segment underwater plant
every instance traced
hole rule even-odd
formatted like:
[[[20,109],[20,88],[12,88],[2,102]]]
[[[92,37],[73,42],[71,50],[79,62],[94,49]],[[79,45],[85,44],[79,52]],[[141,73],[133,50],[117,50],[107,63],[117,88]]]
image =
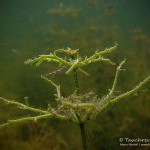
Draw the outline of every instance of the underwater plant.
[[[74,93],[67,97],[63,97],[61,93],[60,86],[56,84],[51,80],[45,76],[42,75],[41,78],[45,81],[51,84],[56,90],[55,98],[57,105],[53,108],[49,103],[46,111],[41,109],[40,109],[29,106],[28,102],[25,104],[15,101],[13,101],[0,97],[0,100],[7,104],[10,104],[18,106],[18,108],[30,111],[39,114],[32,117],[26,117],[18,119],[10,120],[9,119],[7,123],[0,125],[0,128],[8,127],[10,126],[19,124],[30,121],[35,121],[43,119],[56,118],[60,120],[64,120],[72,122],[78,125],[80,128],[83,147],[84,150],[87,150],[87,142],[86,138],[85,125],[87,121],[95,118],[100,113],[104,111],[114,104],[118,102],[122,99],[132,95],[141,89],[144,85],[150,81],[150,76],[149,76],[133,88],[125,93],[119,95],[115,95],[115,91],[120,73],[123,69],[122,68],[126,60],[122,61],[118,67],[117,66],[116,72],[112,86],[107,95],[104,95],[101,99],[93,92],[86,93],[82,94],[80,91],[80,88],[78,80],[78,73],[80,72],[88,76],[89,74],[82,68],[92,63],[101,62],[108,63],[112,65],[116,65],[111,60],[103,57],[103,56],[117,49],[117,43],[113,47],[100,51],[97,50],[92,56],[88,57],[84,57],[82,58],[79,54],[78,50],[73,50],[69,48],[65,49],[59,49],[54,51],[54,52],[47,55],[39,55],[39,57],[25,61],[25,64],[33,64],[35,63],[37,67],[44,62],[52,62],[57,64],[63,68],[69,68],[64,74],[68,75],[72,73],[74,77],[75,89]],[[59,53],[63,53],[68,56],[64,58],[59,56]]]
[[[70,6],[67,7],[62,4],[64,3],[59,3],[56,7],[52,8],[49,8],[48,13],[51,14],[60,16],[64,16],[68,17],[73,18],[78,16],[81,10],[77,8]]]

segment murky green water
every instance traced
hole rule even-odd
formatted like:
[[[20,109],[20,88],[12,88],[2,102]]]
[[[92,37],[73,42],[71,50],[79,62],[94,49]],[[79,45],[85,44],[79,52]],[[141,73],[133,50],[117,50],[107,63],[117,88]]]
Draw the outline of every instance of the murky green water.
[[[110,56],[117,64],[126,57],[127,61],[125,66],[126,71],[121,74],[119,86],[119,92],[127,90],[146,77],[150,74],[150,1],[148,0],[92,0],[49,0],[23,0],[19,1],[15,0],[7,1],[2,0],[0,3],[0,96],[11,99],[15,99],[24,103],[24,97],[28,97],[30,104],[36,106],[45,108],[50,100],[53,104],[54,99],[53,95],[54,91],[52,87],[43,82],[40,77],[41,74],[47,74],[57,69],[56,65],[43,64],[39,67],[24,65],[24,61],[30,58],[33,58],[40,54],[47,54],[55,49],[71,47],[75,49],[79,48],[82,56],[89,55],[97,49],[103,50],[104,48],[113,46],[116,41],[119,45],[118,50]],[[141,92],[127,100],[118,104],[105,114],[99,117],[96,121],[91,122],[87,125],[89,146],[92,150],[106,149],[115,149],[119,147],[118,140],[119,137],[142,137],[146,138],[150,137],[148,123],[149,125],[150,113],[149,109],[150,103],[150,85],[145,86],[146,92]],[[3,149],[40,149],[64,149],[81,149],[78,129],[72,125],[55,121],[50,121],[49,128],[45,129],[42,124],[36,129],[39,130],[43,127],[47,132],[52,132],[45,141],[47,147],[41,146],[43,138],[47,133],[40,134],[39,131],[33,131],[32,127],[27,126],[28,133],[24,133],[24,129],[14,129],[14,132],[6,131],[0,135],[1,140],[0,145]],[[115,69],[108,65],[102,64],[95,64],[86,69],[92,74],[88,79],[81,75],[80,84],[82,85],[81,89],[83,93],[92,90],[100,96],[106,93],[113,80]],[[49,77],[62,85],[62,91],[65,97],[74,91],[74,87],[72,80],[72,76],[67,77],[63,75],[63,70],[58,75],[54,74]],[[15,110],[1,103],[1,114],[0,116],[1,122],[14,117],[11,113]],[[22,112],[17,112],[14,114],[22,115]],[[68,127],[71,133],[68,133]],[[52,142],[48,145],[48,141]]]

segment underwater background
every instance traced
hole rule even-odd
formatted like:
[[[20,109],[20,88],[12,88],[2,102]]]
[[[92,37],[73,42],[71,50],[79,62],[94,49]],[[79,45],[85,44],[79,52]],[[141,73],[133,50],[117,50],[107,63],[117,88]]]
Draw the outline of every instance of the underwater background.
[[[16,100],[23,103],[27,97],[31,106],[42,108],[46,108],[48,103],[54,103],[54,94],[55,90],[44,82],[39,76],[48,74],[58,69],[56,65],[46,63],[38,67],[25,65],[24,63],[27,59],[36,57],[40,54],[47,54],[56,49],[65,48],[69,47],[73,49],[79,49],[79,53],[83,56],[93,54],[96,49],[103,50],[112,46],[116,43],[119,45],[116,51],[109,56],[117,65],[126,57],[125,71],[121,73],[118,88],[118,93],[128,90],[147,77],[150,73],[150,0],[42,0],[23,0],[19,1],[15,0],[8,1],[2,0],[0,2],[0,97],[4,97],[8,99]],[[86,124],[88,147],[92,150],[110,150],[122,149],[119,144],[119,138],[123,137],[134,138],[150,138],[150,84],[148,84],[142,90],[131,97],[125,99],[115,105],[108,111],[99,115],[97,119]],[[78,150],[82,149],[79,129],[74,125],[65,121],[51,120],[46,120],[35,123],[27,123],[22,126],[13,127],[0,131],[0,150],[64,150]],[[100,63],[92,65],[85,69],[92,75],[88,77],[81,76],[79,80],[82,93],[93,91],[100,97],[106,94],[111,87],[115,73],[115,67]],[[61,85],[63,95],[67,96],[74,91],[73,76],[65,76],[63,70],[57,74],[51,74],[49,77],[57,83]],[[9,119],[30,115],[28,113],[18,109],[14,106],[9,106],[0,102],[0,123],[4,123]],[[132,150],[141,148],[135,147],[125,147]],[[143,147],[144,150],[148,150],[150,147]]]

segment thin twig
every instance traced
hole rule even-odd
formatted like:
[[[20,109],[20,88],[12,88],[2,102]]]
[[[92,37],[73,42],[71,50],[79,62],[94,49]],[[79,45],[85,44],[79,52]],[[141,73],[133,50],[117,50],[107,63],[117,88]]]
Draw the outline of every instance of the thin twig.
[[[19,102],[9,100],[2,97],[0,97],[0,100],[6,103],[7,104],[17,105],[18,107],[19,108],[31,111],[37,113],[43,114],[47,114],[48,112],[43,110],[31,107],[26,105]]]

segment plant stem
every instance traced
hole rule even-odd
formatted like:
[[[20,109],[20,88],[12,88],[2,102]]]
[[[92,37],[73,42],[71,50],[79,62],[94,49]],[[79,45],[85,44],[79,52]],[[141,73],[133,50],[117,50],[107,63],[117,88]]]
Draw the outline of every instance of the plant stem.
[[[85,123],[82,123],[78,126],[80,126],[81,135],[83,148],[85,150],[87,150],[87,144],[85,130]]]
[[[79,83],[78,79],[77,68],[74,68],[73,72],[74,70],[74,78],[75,86],[76,90],[75,88],[75,94],[79,95],[80,90],[79,89]],[[74,60],[76,58],[73,56],[70,57]]]
[[[74,79],[76,90],[75,89],[75,94],[79,95],[80,90],[79,89],[79,84],[78,77],[76,69],[74,69]]]
[[[85,150],[87,150],[87,143],[86,138],[85,127],[85,123],[83,123],[78,115],[76,114],[78,119],[80,123],[79,125],[80,129],[82,142],[83,148]],[[75,94],[79,95],[80,91],[79,86],[78,76],[77,72],[77,68],[74,68],[74,78],[75,86],[76,90],[75,88]],[[72,59],[74,59],[74,56],[71,56]]]

